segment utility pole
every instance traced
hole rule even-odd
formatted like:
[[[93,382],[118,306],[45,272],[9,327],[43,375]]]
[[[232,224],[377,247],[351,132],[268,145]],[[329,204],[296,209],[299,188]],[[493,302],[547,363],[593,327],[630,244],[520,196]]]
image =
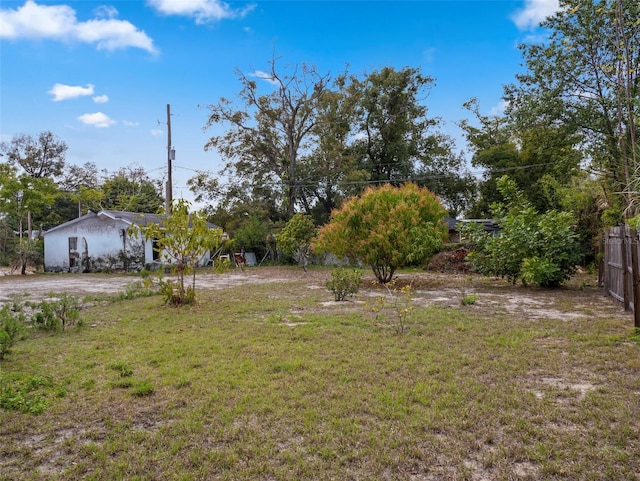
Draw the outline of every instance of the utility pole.
[[[172,147],[171,134],[171,123],[170,104],[167,104],[167,131],[168,135],[167,142],[167,152],[168,174],[168,179],[166,185],[165,213],[170,214],[172,201],[172,161],[175,157],[175,151]]]

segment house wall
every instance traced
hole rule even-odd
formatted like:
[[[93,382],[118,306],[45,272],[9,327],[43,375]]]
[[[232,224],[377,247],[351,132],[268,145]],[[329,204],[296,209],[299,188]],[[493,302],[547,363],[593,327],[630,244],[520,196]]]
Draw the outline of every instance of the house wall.
[[[128,256],[132,255],[136,249],[142,249],[143,240],[129,237],[127,232],[128,224],[122,221],[104,218],[88,218],[59,228],[52,232],[45,233],[44,244],[45,270],[50,271],[83,271],[83,261],[88,257],[93,263],[99,259],[118,258],[124,248]],[[145,263],[152,261],[152,251],[151,242],[145,242]],[[77,238],[77,248],[70,255],[69,240],[72,236]]]

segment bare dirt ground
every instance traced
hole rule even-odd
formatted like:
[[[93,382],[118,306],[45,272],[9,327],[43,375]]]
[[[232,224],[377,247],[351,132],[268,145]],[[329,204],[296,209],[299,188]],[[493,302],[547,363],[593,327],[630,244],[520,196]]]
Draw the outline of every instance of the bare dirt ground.
[[[511,314],[527,319],[553,319],[568,320],[589,317],[618,316],[627,317],[632,322],[631,315],[623,310],[621,305],[610,298],[604,297],[593,275],[584,274],[577,276],[563,288],[551,290],[509,284],[502,280],[485,278],[466,274],[446,274],[418,271],[414,273],[400,273],[390,291],[375,284],[372,275],[365,275],[362,281],[361,294],[370,296],[393,295],[392,289],[410,284],[412,289],[412,301],[419,305],[435,305],[445,307],[460,307],[463,298],[471,296],[475,297],[474,303],[466,307],[484,314]],[[10,275],[5,271],[0,273],[0,305],[17,295],[26,295],[27,300],[34,302],[53,297],[57,294],[66,293],[82,298],[86,296],[113,295],[126,290],[127,286],[140,280],[138,276],[117,274],[52,274]],[[250,267],[242,269],[234,269],[223,274],[209,273],[198,273],[196,283],[197,289],[222,289],[240,285],[294,281],[305,282],[310,289],[325,289],[324,283],[331,275],[328,269],[313,269],[306,273],[302,270],[294,267]],[[328,301],[333,297],[327,292]]]
[[[90,295],[111,295],[126,291],[128,285],[140,281],[141,278],[133,275],[113,274],[32,274],[23,276],[9,273],[4,270],[4,275],[0,274],[0,304],[6,302],[16,295],[26,295],[29,301],[38,301],[64,293],[71,294],[81,298]],[[285,281],[293,276],[283,277],[274,276],[272,272],[256,269],[247,268],[243,270],[237,269],[223,274],[207,273],[198,273],[196,283],[196,288],[213,288],[217,289],[246,284]]]

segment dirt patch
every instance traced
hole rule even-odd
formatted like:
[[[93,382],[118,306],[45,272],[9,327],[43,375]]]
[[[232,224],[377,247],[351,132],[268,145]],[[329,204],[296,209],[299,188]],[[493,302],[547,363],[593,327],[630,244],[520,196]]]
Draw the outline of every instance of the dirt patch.
[[[566,286],[559,289],[542,289],[512,285],[502,280],[464,274],[425,272],[399,273],[391,283],[385,287],[375,282],[373,275],[365,275],[362,280],[361,295],[370,297],[399,295],[404,286],[410,286],[412,300],[421,306],[460,307],[464,298],[470,296],[475,298],[474,302],[466,308],[482,313],[503,313],[517,316],[524,320],[548,319],[569,320],[598,315],[626,315],[620,305],[609,298],[605,298],[593,279],[586,275],[579,276]],[[79,297],[109,295],[125,292],[129,285],[140,281],[140,277],[132,275],[104,274],[41,274],[0,276],[0,304],[7,302],[14,296],[25,296],[27,300],[35,302],[65,293]],[[327,269],[315,269],[305,272],[300,268],[282,266],[235,269],[223,274],[208,272],[198,273],[196,283],[197,289],[223,289],[241,285],[290,282],[304,282],[308,289],[323,290],[332,272]],[[322,304],[323,308],[348,309],[348,304],[340,303]]]
[[[0,277],[0,304],[5,303],[15,296],[25,296],[28,301],[38,301],[52,297],[58,294],[67,293],[81,298],[90,295],[111,295],[126,291],[127,287],[142,280],[134,275],[102,274],[65,274],[10,275]],[[206,273],[198,274],[196,284],[197,288],[211,288],[218,289],[247,284],[275,282],[281,282],[297,276],[290,274],[285,277],[273,271],[266,272],[258,269],[238,269],[222,274]]]

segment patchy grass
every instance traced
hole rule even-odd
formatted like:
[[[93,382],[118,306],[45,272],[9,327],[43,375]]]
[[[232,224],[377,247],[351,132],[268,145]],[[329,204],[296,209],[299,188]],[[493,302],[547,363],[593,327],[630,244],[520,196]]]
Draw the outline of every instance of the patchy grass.
[[[451,303],[428,302],[425,294],[415,290],[403,335],[373,319],[366,306],[384,291],[365,286],[352,302],[334,303],[322,280],[301,278],[291,282],[246,286],[199,292],[199,304],[179,309],[164,307],[159,296],[94,306],[82,312],[87,324],[97,327],[21,341],[1,365],[0,382],[37,379],[38,398],[48,400],[42,414],[0,409],[0,479],[23,480],[40,479],[287,480],[291,479],[492,480],[530,479],[637,480],[640,467],[640,345],[630,340],[631,317],[595,307],[605,302],[598,292],[566,289],[552,303],[549,291],[504,287],[502,303],[516,296],[542,299],[542,305],[567,316],[526,318],[530,303],[517,312],[500,305],[500,284],[464,280],[468,295],[482,291],[474,305],[462,307],[454,285]],[[444,281],[424,279],[409,285],[447,287]]]

